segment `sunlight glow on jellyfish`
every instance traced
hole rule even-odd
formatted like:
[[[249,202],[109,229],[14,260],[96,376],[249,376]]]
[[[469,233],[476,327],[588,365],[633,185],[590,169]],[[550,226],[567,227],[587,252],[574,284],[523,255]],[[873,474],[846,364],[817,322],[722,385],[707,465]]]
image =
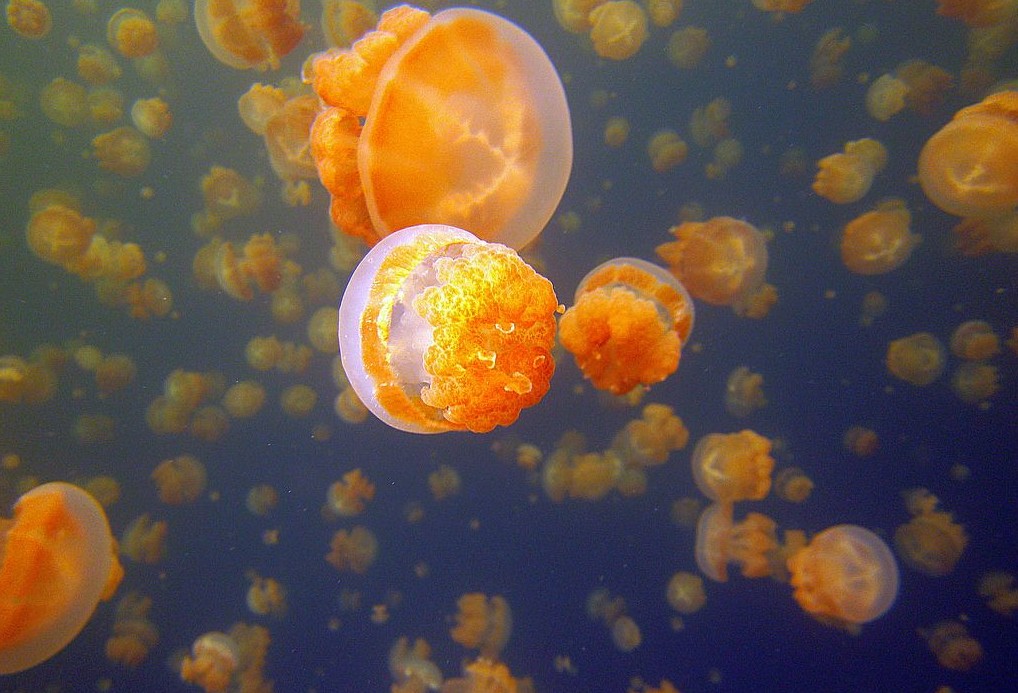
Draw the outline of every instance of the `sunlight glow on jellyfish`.
[[[114,541],[103,509],[88,493],[73,485],[54,481],[35,488],[21,496],[15,505],[13,520],[0,518],[0,586],[0,675],[22,671],[49,659],[73,640],[91,617],[99,601],[111,597],[123,576],[123,570],[116,556]]]
[[[473,9],[451,9],[433,15],[405,5],[384,12],[377,27],[347,49],[334,49],[312,57],[306,78],[328,107],[318,117],[312,131],[312,152],[323,184],[333,197],[330,212],[333,222],[346,233],[363,238],[369,245],[393,231],[420,223],[444,223],[466,229],[484,239],[521,248],[538,235],[550,219],[564,191],[572,165],[572,139],[568,105],[558,75],[544,51],[525,30],[496,15]]]
[[[358,397],[380,419],[394,428],[410,432],[435,433],[452,430],[487,431],[514,423],[522,409],[538,403],[546,393],[555,367],[552,353],[558,304],[551,283],[532,269],[510,248],[485,242],[463,230],[441,225],[420,225],[388,235],[367,254],[352,275],[340,306],[338,328],[343,367]]]

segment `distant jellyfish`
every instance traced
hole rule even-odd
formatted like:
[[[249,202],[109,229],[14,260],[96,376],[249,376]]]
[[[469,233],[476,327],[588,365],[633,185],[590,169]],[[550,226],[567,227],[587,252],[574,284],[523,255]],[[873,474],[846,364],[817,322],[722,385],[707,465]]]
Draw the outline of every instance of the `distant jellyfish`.
[[[131,58],[142,58],[155,52],[159,45],[159,37],[154,23],[144,11],[133,8],[122,8],[114,13],[110,18],[107,24],[107,39],[109,44],[124,57]]]
[[[7,5],[6,12],[7,23],[16,33],[25,38],[34,39],[40,39],[48,35],[52,27],[52,18],[49,8],[39,0],[10,0]]]
[[[352,517],[360,514],[374,497],[375,493],[375,485],[368,480],[358,468],[344,474],[342,480],[334,482],[328,489],[325,510],[326,514],[336,517]]]
[[[924,638],[931,652],[935,655],[940,666],[946,669],[957,671],[967,671],[982,661],[984,657],[984,651],[982,645],[970,635],[965,625],[958,621],[947,620],[939,622],[928,629],[923,628],[918,631],[920,636]]]
[[[685,161],[688,151],[688,146],[673,129],[662,129],[653,134],[647,144],[647,153],[654,171],[658,173],[664,173],[673,169]]]
[[[376,536],[370,529],[358,525],[349,530],[340,530],[335,532],[330,543],[330,551],[326,556],[326,561],[338,571],[365,574],[377,557],[378,549],[378,542]]]
[[[578,367],[596,388],[623,395],[639,385],[648,386],[663,380],[678,368],[681,351],[691,333],[695,313],[693,303],[683,285],[663,268],[635,258],[615,258],[596,267],[582,279],[575,293],[575,304],[566,311],[559,323],[561,344],[575,357]]]
[[[630,125],[628,120],[621,116],[615,116],[610,118],[606,123],[604,133],[604,140],[606,145],[613,149],[617,149],[623,146],[627,140],[630,132]]]
[[[694,553],[698,567],[709,579],[724,583],[728,578],[727,567],[730,562],[739,565],[743,576],[749,578],[758,578],[772,575],[774,568],[772,557],[777,549],[776,524],[772,519],[763,514],[752,512],[741,522],[734,522],[731,503],[714,503],[706,508],[701,515],[697,525],[695,549]]]
[[[905,82],[890,74],[884,74],[870,84],[865,99],[867,111],[871,117],[879,121],[885,122],[898,113],[905,109],[906,105],[905,98],[909,88]]]
[[[843,230],[840,247],[843,264],[852,272],[861,275],[886,274],[905,263],[921,240],[920,236],[910,231],[911,214],[902,200],[894,199],[880,203],[875,210],[863,214],[850,221]]]
[[[774,461],[770,454],[772,444],[770,440],[751,430],[744,430],[733,434],[709,434],[700,439],[692,454],[692,470],[697,486],[705,496],[721,503],[730,503],[746,500],[760,500],[769,494]]]
[[[698,575],[681,571],[675,573],[668,582],[666,593],[668,603],[674,610],[681,614],[690,614],[700,610],[706,601],[703,585],[703,580]]]
[[[186,454],[162,461],[153,471],[151,477],[157,486],[160,501],[169,505],[179,505],[192,503],[198,499],[205,489],[207,481],[207,474],[205,466],[195,457]]]
[[[986,402],[999,390],[1000,386],[998,368],[992,364],[976,362],[967,362],[960,365],[953,373],[951,379],[951,386],[956,395],[964,402],[968,404],[978,404]]]
[[[923,487],[905,492],[906,505],[912,517],[909,522],[901,525],[895,530],[894,543],[898,554],[909,567],[934,577],[946,575],[952,571],[970,540],[962,525],[955,522],[952,513],[936,509],[940,500]]]
[[[739,366],[730,373],[726,381],[725,398],[725,408],[733,417],[744,418],[764,407],[768,403],[763,391],[763,376],[758,373],[753,373],[747,366]]]
[[[591,26],[590,37],[595,51],[600,57],[618,61],[625,60],[636,54],[648,37],[647,16],[644,8],[632,0],[611,0],[600,4],[591,11],[588,17]]]
[[[514,422],[522,409],[538,403],[547,391],[554,366],[552,357],[557,301],[552,286],[505,246],[486,243],[462,230],[437,224],[404,229],[387,237],[370,251],[351,276],[339,310],[340,350],[344,369],[360,400],[385,423],[401,430],[422,433],[462,430],[481,432]]]
[[[182,659],[180,674],[183,681],[197,685],[209,692],[223,692],[228,690],[236,672],[240,666],[240,649],[236,641],[225,633],[214,631],[203,634],[192,643],[191,653]]]
[[[879,438],[876,432],[866,427],[860,426],[852,426],[843,434],[843,447],[858,457],[863,458],[870,457],[875,453],[879,445]]]
[[[779,472],[774,481],[774,487],[776,495],[784,500],[795,503],[802,503],[811,495],[815,483],[807,476],[803,470],[797,467],[786,467]]]
[[[861,140],[847,142],[844,146],[844,151],[827,156],[817,162],[818,172],[811,188],[815,193],[836,204],[845,204],[858,201],[868,192],[876,174],[883,170],[887,162],[887,150],[878,140],[866,138]]]
[[[300,22],[300,2],[286,2],[258,0],[195,0],[194,15],[199,35],[210,53],[222,63],[237,69],[278,69],[281,59],[290,53],[301,40],[307,27]]]
[[[796,601],[808,614],[839,624],[861,624],[877,619],[890,609],[896,598],[899,586],[899,571],[891,551],[880,538],[868,530],[854,525],[837,525],[815,535],[806,547],[794,553],[787,562]]]
[[[686,26],[672,33],[668,42],[666,52],[669,59],[674,66],[683,70],[691,70],[699,65],[710,46],[710,38],[706,29],[694,26]]]
[[[111,598],[124,574],[116,555],[116,545],[102,507],[85,491],[64,482],[52,482],[32,489],[17,499],[12,520],[0,519],[0,543],[4,547],[0,559],[0,668],[0,674],[11,674],[30,668],[50,658],[74,639],[91,617],[99,601]]]
[[[969,320],[959,325],[952,334],[950,340],[950,351],[959,358],[970,361],[982,361],[996,356],[1000,351],[1000,340],[989,323],[981,320]]]
[[[943,373],[946,354],[942,344],[933,334],[922,332],[892,341],[888,346],[886,357],[886,365],[889,372],[896,377],[916,386],[926,386],[938,379]]]
[[[468,593],[461,596],[457,601],[458,612],[455,616],[455,624],[450,633],[452,640],[470,649],[478,649],[483,656],[492,659],[497,659],[507,643],[512,632],[512,612],[507,602],[500,594],[488,598],[484,593]]]

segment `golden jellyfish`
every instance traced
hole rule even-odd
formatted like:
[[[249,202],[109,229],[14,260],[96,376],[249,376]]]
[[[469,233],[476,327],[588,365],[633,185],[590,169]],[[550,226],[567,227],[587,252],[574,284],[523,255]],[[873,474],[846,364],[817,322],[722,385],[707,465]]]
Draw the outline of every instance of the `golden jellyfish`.
[[[891,74],[884,74],[870,84],[865,99],[867,111],[871,117],[883,123],[906,108],[906,96],[909,89],[908,84]]]
[[[989,608],[1002,616],[1011,617],[1018,608],[1018,590],[1015,586],[1015,574],[1003,571],[992,571],[983,575],[978,584],[978,593],[985,599]]]
[[[123,389],[130,385],[135,379],[137,368],[133,359],[127,355],[119,354],[112,354],[104,357],[98,364],[94,372],[95,380],[101,397],[106,396]]]
[[[715,581],[724,582],[728,579],[727,567],[730,562],[740,565],[742,576],[749,578],[769,577],[774,572],[773,557],[778,548],[775,522],[763,514],[750,512],[742,522],[734,523],[732,503],[713,503],[702,512],[697,525],[694,555],[699,569],[709,578]]]
[[[572,33],[587,33],[592,25],[589,19],[590,11],[607,0],[552,0],[553,8],[557,21],[562,28]]]
[[[223,396],[222,405],[231,418],[238,419],[250,418],[258,413],[264,404],[266,397],[266,393],[264,387],[256,381],[246,380],[234,384],[227,389]]]
[[[950,351],[957,357],[969,361],[979,361],[991,358],[1000,353],[1000,340],[989,323],[981,320],[969,320],[959,325],[952,334],[950,340]]]
[[[405,229],[386,237],[369,252],[350,278],[339,311],[340,350],[344,370],[359,398],[380,420],[397,429],[420,433],[435,433],[451,430],[490,431],[497,425],[509,425],[517,419],[521,410],[539,402],[547,391],[555,367],[552,353],[558,304],[551,283],[536,273],[509,247],[484,242],[465,231],[446,226],[426,225]]]
[[[267,484],[260,484],[249,489],[245,502],[246,507],[250,513],[256,516],[263,517],[267,516],[278,504],[279,495],[275,488]]]
[[[148,99],[139,99],[132,105],[131,112],[132,122],[138,130],[151,139],[161,139],[172,125],[173,117],[168,105],[162,98],[157,97]]]
[[[337,227],[372,244],[393,231],[421,223],[451,224],[484,238],[521,249],[544,229],[562,196],[572,165],[572,137],[568,106],[556,70],[540,46],[520,27],[495,15],[475,9],[450,9],[432,16],[406,5],[384,12],[375,31],[369,32],[348,50],[332,50],[315,58],[310,72],[315,90],[328,107],[317,117],[312,133],[312,151],[321,181],[333,197],[330,213]]]
[[[647,14],[641,6],[632,0],[610,0],[595,7],[587,17],[590,24],[590,37],[595,51],[600,57],[618,61],[625,60],[636,54],[648,37]]]
[[[845,431],[843,438],[843,447],[858,457],[863,458],[872,456],[876,451],[879,445],[879,438],[876,432],[866,427],[860,426],[853,426]]]
[[[919,635],[925,639],[930,650],[936,657],[939,665],[944,668],[956,671],[967,671],[983,660],[984,654],[981,644],[971,636],[963,623],[949,620],[939,622],[928,629],[918,629]]]
[[[844,72],[843,60],[845,54],[851,46],[851,37],[845,36],[841,27],[835,27],[824,34],[818,41],[810,57],[809,63],[810,81],[815,88],[820,89],[831,87],[839,82]]]
[[[674,610],[681,614],[691,614],[700,610],[706,601],[702,577],[688,572],[681,571],[675,573],[669,580],[666,591],[667,601]]]
[[[287,614],[287,595],[286,588],[278,581],[273,578],[266,578],[259,575],[254,570],[250,570],[245,574],[250,583],[246,596],[246,601],[249,611],[257,615],[281,618]]]
[[[673,129],[664,129],[653,134],[647,144],[647,154],[656,173],[664,173],[676,167],[685,161],[688,151],[688,146]]]
[[[296,0],[196,0],[194,7],[195,24],[202,41],[213,56],[224,64],[237,69],[278,69],[281,59],[290,53],[300,42],[307,27],[300,22],[301,2]]]
[[[321,26],[323,34],[331,45],[337,47],[347,47],[366,33],[375,28],[378,18],[374,8],[374,0],[323,0],[322,5]]]
[[[692,468],[695,481],[701,492],[712,500],[727,504],[745,500],[759,500],[766,497],[771,487],[771,475],[775,463],[770,454],[772,444],[770,440],[749,429],[737,433],[725,434],[716,433],[705,436],[699,441],[692,455]]]
[[[615,116],[610,118],[606,123],[604,133],[604,140],[606,145],[611,148],[616,149],[622,147],[627,140],[630,132],[630,125],[628,120],[621,116]]]
[[[710,46],[710,39],[707,30],[701,27],[693,26],[686,26],[672,33],[669,39],[666,51],[668,58],[675,67],[685,70],[691,70],[699,65]]]
[[[989,253],[1018,253],[1018,210],[999,217],[985,218],[964,218],[953,230],[956,236],[955,247],[963,254],[969,256],[980,256]]]
[[[918,164],[919,179],[926,196],[943,211],[959,216],[980,218],[997,217],[1013,212],[1018,204],[1018,91],[1005,91],[989,95],[982,102],[959,110],[952,120],[929,139],[920,152]]]
[[[890,549],[877,535],[864,528],[853,525],[837,525],[815,535],[805,548],[799,549],[786,560],[795,601],[811,616],[837,624],[861,624],[877,619],[890,609],[896,598],[899,586],[899,570]]]
[[[449,633],[452,640],[469,649],[478,649],[481,655],[496,660],[507,643],[512,631],[512,615],[510,607],[503,597],[496,595],[489,598],[482,593],[468,593],[461,596],[457,601],[458,612],[455,616],[455,625]]]
[[[906,506],[913,518],[907,523],[899,526],[895,531],[894,542],[898,554],[907,565],[920,572],[936,577],[946,575],[952,571],[968,543],[968,536],[963,526],[955,522],[952,513],[936,509],[940,500],[924,488],[916,488],[905,493]]]
[[[137,177],[146,171],[151,161],[152,156],[149,140],[136,129],[129,126],[123,126],[96,136],[92,141],[93,155],[101,169],[129,178]]]
[[[684,6],[684,0],[646,0],[647,13],[652,23],[658,27],[665,27],[669,26],[677,20]]]
[[[890,374],[915,386],[926,386],[938,379],[943,373],[946,356],[944,346],[933,334],[921,332],[889,342],[886,357],[886,365]]]
[[[83,216],[78,210],[59,204],[54,204],[37,211],[31,216],[26,229],[26,238],[29,247],[35,255],[43,261],[58,265],[66,269],[71,267],[84,256],[89,247],[97,228],[96,223],[93,219]]]
[[[840,246],[842,260],[847,269],[856,274],[867,275],[885,274],[901,266],[910,256],[913,250],[921,241],[921,237],[910,230],[911,214],[901,199],[892,199],[879,204],[875,210],[863,214],[850,221],[843,230]]]
[[[428,485],[433,497],[437,501],[441,501],[458,494],[461,488],[461,478],[459,474],[452,466],[442,464],[439,468],[428,475]]]
[[[318,395],[309,385],[297,384],[287,388],[280,394],[280,405],[285,414],[291,418],[298,419],[307,417],[317,404]]]
[[[90,116],[87,90],[82,85],[58,76],[47,84],[40,92],[40,106],[45,116],[50,120],[58,125],[70,128],[79,127],[87,122]]]
[[[308,321],[307,330],[308,339],[318,352],[333,355],[338,352],[338,310],[330,306],[325,306],[317,310]]]
[[[745,366],[739,366],[730,373],[726,381],[725,400],[725,408],[733,417],[744,418],[767,405],[767,400],[763,392],[763,376],[758,373],[754,373]]]
[[[32,39],[40,39],[48,35],[52,27],[52,18],[49,8],[39,0],[10,0],[7,5],[6,10],[7,23],[16,33],[25,38]]]
[[[85,491],[62,481],[39,486],[22,495],[14,505],[12,519],[0,518],[0,542],[3,546],[0,567],[0,675],[15,673],[32,667],[52,657],[74,639],[91,617],[99,601],[109,599],[117,588],[124,572],[116,556],[116,545],[102,507]]]
[[[234,218],[252,215],[258,210],[261,204],[261,192],[257,183],[250,181],[233,169],[213,165],[200,182],[204,201],[204,213],[207,217],[206,222],[211,226],[210,230],[217,228],[221,223]]]
[[[250,367],[259,371],[267,371],[275,367],[283,355],[283,344],[274,336],[267,337],[254,337],[249,340],[245,348],[245,359]]]
[[[905,95],[905,102],[907,107],[922,116],[929,116],[942,104],[947,92],[954,84],[953,77],[946,70],[921,60],[907,60],[898,65],[895,71],[896,78],[905,83],[909,89]]]
[[[165,460],[156,467],[151,476],[157,487],[160,501],[169,505],[178,505],[194,503],[206,489],[207,476],[206,467],[198,460],[189,454]]]
[[[614,645],[621,652],[627,653],[636,649],[642,642],[642,634],[640,628],[633,618],[628,615],[624,614],[614,620],[610,626],[611,637]]]
[[[342,481],[337,481],[330,485],[327,495],[326,513],[336,517],[352,517],[360,514],[366,508],[366,503],[372,500],[375,494],[375,485],[370,482],[358,468],[344,474]]]
[[[81,487],[94,497],[104,508],[111,506],[119,500],[121,495],[121,487],[118,481],[112,477],[104,475],[101,475],[90,478]]]
[[[788,467],[781,470],[777,475],[774,481],[774,487],[776,495],[784,500],[794,503],[802,503],[811,495],[815,483],[807,476],[803,470],[797,467]]]
[[[416,639],[411,647],[406,637],[400,637],[390,650],[388,658],[389,670],[397,685],[392,688],[393,693],[398,693],[405,690],[409,693],[422,692],[426,689],[438,691],[442,684],[443,678],[440,670],[434,662],[430,661],[431,649],[427,642],[422,639]],[[408,684],[406,689],[397,686]]]
[[[582,279],[577,288],[573,306],[568,309],[559,321],[559,338],[564,348],[573,355],[579,368],[596,388],[622,395],[640,385],[647,386],[664,380],[677,369],[683,345],[687,342],[694,323],[694,305],[683,285],[664,269],[640,259],[623,257],[614,259],[597,266]]]
[[[238,109],[241,119],[250,130],[257,135],[264,136],[268,121],[280,110],[287,101],[287,93],[276,87],[255,82],[238,100]]]
[[[881,316],[886,312],[887,306],[887,300],[885,295],[878,291],[870,291],[863,297],[861,315],[859,321],[860,326],[865,327],[871,326],[876,318]]]
[[[286,181],[294,181],[300,179],[314,179],[316,175],[316,168],[310,147],[310,130],[319,110],[319,101],[315,95],[301,95],[288,100],[272,115],[265,122],[264,136],[271,166],[279,179]]]
[[[378,551],[378,542],[373,531],[362,526],[355,526],[351,531],[341,530],[335,532],[330,543],[330,551],[325,558],[337,571],[343,572],[348,571],[358,574],[364,574],[375,561]]]
[[[666,462],[671,452],[686,447],[689,437],[689,431],[670,406],[652,402],[643,408],[640,418],[629,421],[612,441],[611,452],[619,456],[628,469],[656,466]]]
[[[110,18],[107,24],[107,42],[125,58],[142,58],[155,52],[159,45],[159,37],[154,23],[144,11],[132,8],[123,8],[114,13]]]
[[[135,592],[130,592],[119,600],[115,609],[113,633],[106,641],[105,650],[107,659],[130,668],[138,667],[147,657],[150,650],[158,643],[159,635],[155,626],[147,617],[152,605],[152,599]]]
[[[186,682],[195,684],[210,693],[222,693],[228,690],[240,663],[240,653],[238,644],[225,633],[214,631],[203,634],[192,643],[190,655],[186,655],[181,662],[181,679]]]
[[[341,420],[348,424],[360,424],[365,422],[370,414],[370,412],[360,399],[355,391],[348,385],[342,389],[335,399],[334,404],[334,410]]]
[[[980,404],[992,397],[999,389],[1000,385],[999,380],[998,368],[990,364],[975,362],[967,362],[959,366],[952,375],[951,382],[952,389],[961,400],[968,404]]]
[[[937,0],[937,14],[959,20],[970,27],[988,27],[1001,24],[1008,20],[1013,18],[1018,9],[1018,5],[1011,0]]]
[[[876,174],[883,170],[887,162],[887,150],[878,140],[867,138],[861,140],[846,142],[843,152],[832,154],[817,161],[818,171],[811,187],[815,193],[836,204],[845,204],[858,201],[868,192]]]
[[[656,252],[693,297],[714,305],[731,305],[746,299],[763,285],[768,262],[768,252],[763,234],[749,223],[729,217],[715,217],[704,222],[685,222],[669,230],[677,240],[657,246]]]
[[[136,562],[151,565],[159,564],[165,556],[165,543],[168,533],[168,524],[162,520],[153,522],[150,515],[146,513],[139,516],[129,523],[122,533],[119,544],[120,553]]]
[[[797,13],[801,11],[813,1],[811,0],[752,0],[752,3],[758,10],[775,13]]]

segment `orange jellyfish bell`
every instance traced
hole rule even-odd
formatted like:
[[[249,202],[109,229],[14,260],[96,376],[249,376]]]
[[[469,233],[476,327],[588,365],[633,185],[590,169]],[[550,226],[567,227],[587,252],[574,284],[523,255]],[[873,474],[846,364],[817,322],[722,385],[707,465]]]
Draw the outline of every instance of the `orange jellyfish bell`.
[[[558,304],[551,283],[532,269],[509,247],[485,242],[463,230],[443,225],[421,225],[399,231],[384,238],[366,255],[351,276],[339,309],[338,332],[343,367],[356,394],[373,414],[392,427],[409,432],[434,433],[455,430],[483,432],[515,422],[521,410],[539,402],[547,391],[555,367],[552,353]]]
[[[346,200],[342,210],[334,203],[332,211],[336,224],[372,243],[394,231],[421,223],[447,224],[468,230],[483,239],[521,248],[541,233],[561,199],[572,165],[572,139],[569,112],[562,85],[548,56],[527,32],[505,19],[477,9],[452,9],[419,18],[410,8],[398,7],[384,13],[376,31],[367,34],[348,51],[330,52],[314,60],[312,68],[315,90],[330,107],[321,114],[312,136],[312,146],[320,176],[334,198]],[[356,164],[361,190],[349,190],[350,179],[335,172],[349,170],[351,141],[357,142]],[[363,118],[363,128],[358,134],[356,124],[338,128],[336,109]],[[364,229],[364,221],[345,218],[356,203],[365,205],[372,229]]]
[[[74,639],[92,615],[100,599],[110,598],[124,573],[116,557],[115,543],[102,507],[84,490],[64,482],[53,482],[35,488],[20,497],[15,505],[13,520],[0,519],[0,587],[0,675],[22,671],[49,659]]]

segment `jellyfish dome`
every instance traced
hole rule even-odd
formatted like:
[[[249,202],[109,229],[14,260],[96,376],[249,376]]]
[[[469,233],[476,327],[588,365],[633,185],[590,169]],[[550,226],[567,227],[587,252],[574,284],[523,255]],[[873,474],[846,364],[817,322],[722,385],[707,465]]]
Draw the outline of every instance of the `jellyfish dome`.
[[[521,410],[539,402],[547,391],[555,367],[551,351],[554,341],[557,300],[551,283],[528,266],[511,248],[483,241],[461,229],[439,225],[418,225],[384,237],[363,259],[351,277],[339,308],[338,333],[343,367],[357,396],[379,419],[400,430],[423,433],[463,430],[483,432],[515,422]]]
[[[396,230],[423,223],[452,224],[485,239],[520,249],[539,234],[550,219],[564,191],[572,163],[571,125],[564,90],[550,59],[529,34],[511,22],[485,11],[453,8],[433,15],[402,5],[383,14],[377,27],[347,50],[332,50],[313,59],[310,78],[317,93],[328,106],[319,116],[312,133],[312,151],[323,183],[334,199],[330,212],[337,226],[372,243]]]
[[[115,553],[115,544],[103,508],[84,490],[62,481],[40,485],[21,496],[15,505],[13,520],[0,519],[0,556],[0,675],[22,671],[49,659],[74,639],[92,615],[100,599],[108,598],[119,584],[123,572]]]

